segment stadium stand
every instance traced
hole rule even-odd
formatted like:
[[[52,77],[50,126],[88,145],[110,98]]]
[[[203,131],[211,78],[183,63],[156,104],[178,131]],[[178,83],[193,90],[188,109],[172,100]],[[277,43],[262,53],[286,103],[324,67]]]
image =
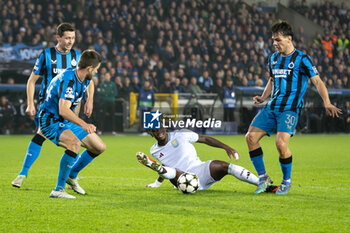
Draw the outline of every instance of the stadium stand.
[[[128,100],[129,92],[138,92],[144,81],[149,79],[155,92],[188,93],[218,93],[217,79],[222,79],[224,84],[227,79],[232,79],[235,86],[263,86],[267,83],[266,60],[272,49],[272,42],[268,30],[275,20],[275,13],[253,4],[249,6],[242,0],[213,1],[207,0],[188,1],[190,0],[153,0],[135,1],[117,0],[113,1],[85,0],[72,1],[26,0],[0,1],[0,41],[1,53],[5,54],[6,48],[23,45],[34,46],[39,50],[54,45],[56,26],[63,22],[72,22],[77,29],[76,48],[80,51],[91,47],[100,53],[104,59],[96,85],[104,82],[106,75],[117,85],[117,98]],[[290,8],[298,12],[324,28],[324,35],[318,34],[310,46],[303,43],[303,28],[298,29],[297,47],[307,51],[313,58],[327,87],[341,89],[350,88],[350,47],[349,43],[350,33],[350,10],[343,4],[336,4],[331,2],[319,3],[310,7],[303,1],[291,1]],[[19,106],[26,96],[22,94],[21,98],[8,96],[9,101]],[[9,80],[8,76],[1,73],[0,83],[5,83]],[[8,62],[8,56],[1,56],[0,63]],[[16,83],[24,83],[23,79],[13,78]],[[202,82],[205,78],[211,80],[209,85]],[[196,83],[196,88],[191,88],[191,84]]]

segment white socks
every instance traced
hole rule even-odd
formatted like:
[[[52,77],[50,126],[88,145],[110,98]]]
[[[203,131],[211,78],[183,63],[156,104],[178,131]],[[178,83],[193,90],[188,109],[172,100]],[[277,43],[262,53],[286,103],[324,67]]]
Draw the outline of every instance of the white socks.
[[[166,179],[169,179],[170,180],[176,177],[176,169],[174,168],[163,166],[162,165],[162,169],[157,173],[162,177]]]
[[[246,169],[240,166],[232,164],[230,164],[228,168],[228,174],[230,174],[242,181],[250,183],[256,185],[258,185],[259,178],[252,173]]]

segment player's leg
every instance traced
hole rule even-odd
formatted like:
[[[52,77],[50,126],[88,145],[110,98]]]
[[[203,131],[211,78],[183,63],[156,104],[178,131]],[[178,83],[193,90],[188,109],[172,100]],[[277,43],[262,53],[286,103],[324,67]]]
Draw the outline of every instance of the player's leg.
[[[292,154],[288,147],[290,139],[293,134],[298,121],[298,113],[290,111],[285,111],[287,112],[280,113],[277,120],[277,126],[276,145],[279,155],[280,164],[283,175],[283,179],[281,184],[276,194],[280,195],[283,194],[287,194],[290,188],[292,183],[291,179],[292,161]]]
[[[292,181],[291,182],[292,161],[292,155],[290,150],[288,146],[291,135],[289,133],[283,132],[278,132],[276,138],[276,146],[279,153],[279,158],[281,169],[283,174],[283,178],[282,183],[280,187],[280,189],[284,189],[285,194],[287,194],[288,190],[285,190],[290,188]],[[279,192],[277,192],[277,194],[282,194]]]
[[[294,133],[294,130],[297,124],[298,118],[298,114],[294,112],[289,111],[287,112],[281,113],[278,119],[278,123],[276,139],[276,146],[279,153],[279,158],[281,169],[283,174],[283,178],[280,186],[276,194],[280,195],[287,194],[290,188],[292,183],[291,179],[292,161],[292,154],[288,146],[291,137]]]
[[[75,162],[72,168],[68,178],[66,182],[69,188],[71,188],[76,192],[83,195],[86,193],[83,188],[79,185],[77,177],[78,173],[90,163],[99,155],[105,150],[106,146],[97,134],[93,133],[94,134],[89,134],[85,136],[85,131],[80,128],[82,127],[75,125],[71,127],[74,133],[74,134],[78,136],[79,140],[81,140],[82,146],[86,148]]]
[[[263,152],[261,147],[259,143],[260,139],[267,134],[266,131],[263,130],[259,128],[252,126],[251,126],[247,134],[246,135],[246,141],[248,146],[250,158],[257,172],[259,177],[259,181],[257,189],[255,191],[256,194],[260,193],[265,192],[272,183],[272,181],[268,175],[267,175],[263,158]]]
[[[65,129],[59,136],[59,140],[57,144],[62,147],[67,148],[63,155],[60,161],[59,172],[57,182],[55,189],[51,192],[50,197],[53,198],[65,198],[74,199],[75,197],[65,192],[65,184],[67,180],[78,153],[81,145],[79,138],[75,136],[73,132],[69,129]]]
[[[265,165],[264,166],[263,156],[263,152],[259,143],[260,139],[267,134],[266,131],[263,130],[259,128],[252,126],[249,129],[249,130],[245,136],[246,141],[248,146],[250,157],[251,160],[259,176],[264,175],[266,174]]]
[[[258,186],[259,182],[259,178],[256,176],[251,172],[243,167],[229,163],[223,161],[213,160],[210,165],[210,174],[213,179],[217,181],[221,180],[225,175],[229,174],[233,176],[242,181]],[[270,185],[266,190],[266,192],[270,192],[274,193],[278,190],[278,186]]]
[[[76,179],[78,173],[90,163],[99,155],[105,151],[106,147],[104,143],[98,135],[94,133],[88,135],[82,139],[82,146],[86,148],[87,149],[83,151],[78,159],[75,163],[69,176],[72,179]]]
[[[83,189],[79,184],[77,178],[78,173],[90,163],[99,155],[104,151],[106,147],[102,140],[95,133],[91,134],[87,134],[82,128],[76,125],[72,125],[72,129],[74,133],[82,141],[82,146],[86,148],[79,157],[74,164],[68,178],[66,182],[69,186],[71,188],[76,192],[83,195],[87,193]]]
[[[217,160],[213,160],[210,164],[210,173],[213,178],[217,181],[221,180],[225,175],[229,174],[233,176],[242,181],[253,184],[257,186],[258,184],[259,179],[252,173],[248,170],[240,166]]]
[[[259,176],[259,183],[257,188],[255,192],[257,194],[265,191],[272,183],[272,181],[266,172],[263,157],[263,152],[259,142],[262,137],[266,135],[271,135],[276,127],[276,121],[274,112],[265,108],[264,108],[256,116],[253,120],[245,138],[247,143],[251,160]]]
[[[43,142],[46,140],[45,136],[41,133],[39,129],[35,135],[30,142],[28,146],[22,168],[19,174],[16,178],[16,179],[11,182],[12,186],[19,188],[21,187],[24,181],[28,175],[28,172],[30,168],[35,161],[38,157],[40,153],[42,146]]]

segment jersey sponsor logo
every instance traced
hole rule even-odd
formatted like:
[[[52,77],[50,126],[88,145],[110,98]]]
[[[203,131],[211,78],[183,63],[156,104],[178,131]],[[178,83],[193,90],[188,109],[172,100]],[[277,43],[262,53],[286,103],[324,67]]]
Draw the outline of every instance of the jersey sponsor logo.
[[[57,60],[52,60],[51,58],[51,63],[53,64],[57,64]]]
[[[273,69],[272,72],[275,77],[278,78],[282,77],[286,78],[288,74],[289,75],[290,74],[292,70],[290,69]]]
[[[165,155],[162,153],[161,152],[159,158],[163,157]]]
[[[156,112],[144,112],[143,121],[143,128],[146,129],[159,129],[161,125],[161,120],[160,118],[161,114],[158,109]]]
[[[72,87],[67,87],[66,92],[64,96],[65,98],[69,99],[73,99],[74,97],[74,95]]]
[[[77,61],[73,58],[71,62],[72,67],[75,67],[77,65]]]
[[[59,123],[59,127],[65,127],[65,124],[63,123]]]

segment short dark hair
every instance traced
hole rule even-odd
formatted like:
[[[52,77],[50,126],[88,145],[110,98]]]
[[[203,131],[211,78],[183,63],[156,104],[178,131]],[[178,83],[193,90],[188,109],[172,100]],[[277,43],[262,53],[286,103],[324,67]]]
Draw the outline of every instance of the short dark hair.
[[[89,67],[87,66],[91,66],[94,68],[96,67],[101,63],[102,59],[99,53],[94,50],[85,50],[82,54],[80,58],[78,63],[78,67],[82,69]]]
[[[72,24],[68,23],[62,23],[57,27],[56,34],[59,35],[61,37],[62,37],[65,31],[70,31],[75,32],[75,29]]]
[[[293,40],[294,34],[291,25],[285,21],[282,21],[275,24],[271,27],[270,32],[273,34],[277,33],[281,33],[284,36],[291,36]]]

